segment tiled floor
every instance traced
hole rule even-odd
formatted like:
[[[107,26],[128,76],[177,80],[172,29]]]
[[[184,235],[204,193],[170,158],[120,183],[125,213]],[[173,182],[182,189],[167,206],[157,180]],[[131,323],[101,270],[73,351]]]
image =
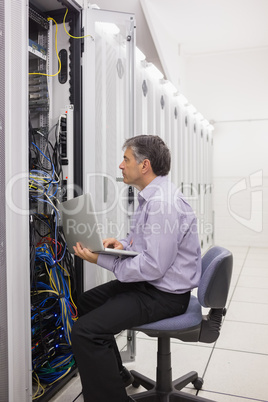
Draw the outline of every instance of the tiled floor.
[[[174,339],[172,343],[172,355],[173,377],[176,378],[192,370],[196,370],[204,379],[204,385],[198,395],[219,402],[236,402],[257,401],[268,402],[268,248],[264,249],[248,247],[228,247],[234,254],[234,268],[228,302],[228,310],[223,325],[220,337],[215,344],[188,344]],[[137,337],[137,353],[135,361],[125,365],[130,369],[135,369],[150,377],[155,379],[156,347],[156,340],[138,332]],[[66,387],[50,400],[54,402],[73,402],[81,391],[81,384],[78,376],[70,381]],[[192,386],[187,386],[184,391],[190,393],[196,393]],[[129,394],[140,391],[129,386],[128,390]],[[82,402],[84,397],[80,396],[75,401]]]

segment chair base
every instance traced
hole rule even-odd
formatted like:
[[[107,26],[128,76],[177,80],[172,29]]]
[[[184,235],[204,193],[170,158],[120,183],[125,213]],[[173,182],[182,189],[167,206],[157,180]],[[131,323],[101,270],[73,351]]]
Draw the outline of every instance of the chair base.
[[[198,376],[197,372],[192,371],[176,380],[172,381],[171,353],[170,346],[170,337],[159,337],[158,342],[156,379],[156,382],[133,370],[130,371],[134,378],[133,386],[137,388],[141,384],[147,391],[132,395],[131,397],[136,401],[145,402],[184,402],[188,401],[197,402],[213,402],[213,401],[194,395],[188,394],[180,390],[190,383],[192,383],[197,390],[201,390],[203,383],[203,379]]]
[[[191,382],[194,383],[199,380],[202,385],[202,379],[198,377],[197,372],[192,371],[176,380],[172,382],[171,386],[167,389],[163,390],[158,389],[156,382],[145,376],[131,369],[131,373],[135,379],[134,386],[142,385],[144,388],[148,390],[137,394],[130,395],[135,401],[146,402],[214,402],[214,401],[187,393],[181,391],[181,389]]]

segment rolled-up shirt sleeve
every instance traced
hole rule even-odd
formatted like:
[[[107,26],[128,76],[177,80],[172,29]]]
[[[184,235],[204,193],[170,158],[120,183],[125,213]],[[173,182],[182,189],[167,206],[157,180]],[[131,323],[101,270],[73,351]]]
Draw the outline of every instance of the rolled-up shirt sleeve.
[[[126,239],[121,239],[120,238],[119,243],[120,241],[123,246],[123,249],[126,249],[129,244],[128,240]]]

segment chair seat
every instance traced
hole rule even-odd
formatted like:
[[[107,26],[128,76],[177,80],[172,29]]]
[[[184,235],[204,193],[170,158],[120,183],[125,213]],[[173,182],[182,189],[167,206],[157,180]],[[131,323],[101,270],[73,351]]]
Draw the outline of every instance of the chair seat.
[[[131,329],[138,331],[141,331],[145,333],[149,336],[156,337],[174,337],[183,340],[187,333],[187,341],[189,342],[198,340],[196,338],[198,337],[202,320],[202,313],[201,306],[198,300],[195,296],[191,295],[190,301],[187,310],[184,314],[164,319],[159,321],[146,324]]]

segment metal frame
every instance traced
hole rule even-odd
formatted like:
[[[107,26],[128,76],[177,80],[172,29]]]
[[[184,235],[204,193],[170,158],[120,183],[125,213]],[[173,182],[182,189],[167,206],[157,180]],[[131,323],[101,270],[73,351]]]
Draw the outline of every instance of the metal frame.
[[[28,184],[28,44],[28,4],[27,0],[15,1],[5,0],[5,63],[6,67],[5,74],[5,125],[6,185],[6,250],[7,284],[8,337],[8,375],[9,401],[29,401],[31,393],[31,341],[30,308],[29,241],[29,220],[28,211],[29,207]]]

